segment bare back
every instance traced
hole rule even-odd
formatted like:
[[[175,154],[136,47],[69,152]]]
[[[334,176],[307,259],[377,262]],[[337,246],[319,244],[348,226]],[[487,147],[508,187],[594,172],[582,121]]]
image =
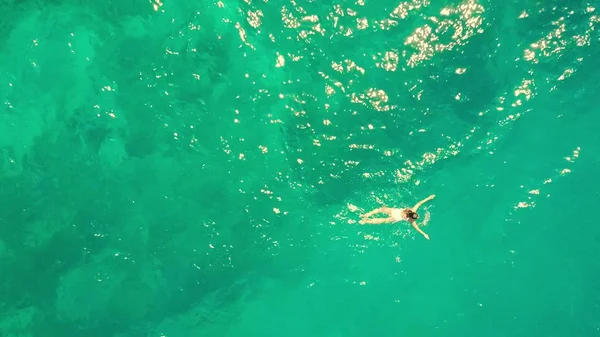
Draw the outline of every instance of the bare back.
[[[406,209],[396,208],[391,208],[390,211],[389,215],[396,221],[398,221],[407,220],[406,213]]]
[[[384,206],[373,210],[367,213],[362,215],[359,224],[385,224],[394,223],[406,220],[421,234],[429,241],[429,236],[420,229],[416,221],[418,217],[416,213],[421,205],[426,202],[433,199],[436,195],[430,195],[429,197],[419,202],[413,208],[389,208]],[[373,218],[371,217],[377,214],[385,214],[389,217],[383,218]]]

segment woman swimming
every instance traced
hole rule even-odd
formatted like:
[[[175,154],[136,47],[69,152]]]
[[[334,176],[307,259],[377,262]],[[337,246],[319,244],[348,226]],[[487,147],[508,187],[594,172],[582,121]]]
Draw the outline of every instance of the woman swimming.
[[[362,215],[359,224],[378,224],[395,223],[404,220],[409,221],[414,228],[428,240],[429,240],[429,236],[419,228],[415,220],[419,218],[418,214],[416,213],[419,207],[426,202],[432,200],[436,195],[432,195],[419,202],[411,208],[402,209],[398,208],[380,207]],[[388,216],[384,218],[371,218],[373,215],[383,213]]]

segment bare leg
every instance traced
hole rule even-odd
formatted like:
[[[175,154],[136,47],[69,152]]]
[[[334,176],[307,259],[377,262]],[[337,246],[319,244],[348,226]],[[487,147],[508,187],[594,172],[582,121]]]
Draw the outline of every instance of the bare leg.
[[[360,223],[358,224],[378,224],[391,223],[397,220],[392,217],[388,217],[386,218],[364,218],[358,222]]]
[[[365,214],[361,215],[361,218],[367,218],[379,213],[384,213],[389,214],[389,208],[384,206],[373,210]]]

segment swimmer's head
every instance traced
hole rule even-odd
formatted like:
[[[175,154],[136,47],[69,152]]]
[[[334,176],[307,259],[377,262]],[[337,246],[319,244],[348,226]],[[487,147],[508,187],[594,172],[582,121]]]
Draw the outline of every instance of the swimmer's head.
[[[415,220],[419,218],[418,214],[410,209],[409,208],[406,212],[406,214],[407,218]]]

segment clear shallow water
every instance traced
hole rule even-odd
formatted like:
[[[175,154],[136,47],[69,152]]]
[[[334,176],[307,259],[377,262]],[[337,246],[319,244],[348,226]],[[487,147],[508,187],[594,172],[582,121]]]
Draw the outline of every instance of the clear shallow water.
[[[423,1],[406,2],[164,2],[4,2],[0,7],[5,16],[0,25],[0,144],[2,163],[0,175],[1,336],[356,336],[363,335],[476,336],[593,336],[600,328],[597,254],[600,242],[594,211],[599,199],[595,180],[599,164],[597,91],[599,4],[591,2]],[[438,197],[426,206],[428,242],[404,226],[357,226],[357,214],[381,204],[408,206],[434,192]]]

